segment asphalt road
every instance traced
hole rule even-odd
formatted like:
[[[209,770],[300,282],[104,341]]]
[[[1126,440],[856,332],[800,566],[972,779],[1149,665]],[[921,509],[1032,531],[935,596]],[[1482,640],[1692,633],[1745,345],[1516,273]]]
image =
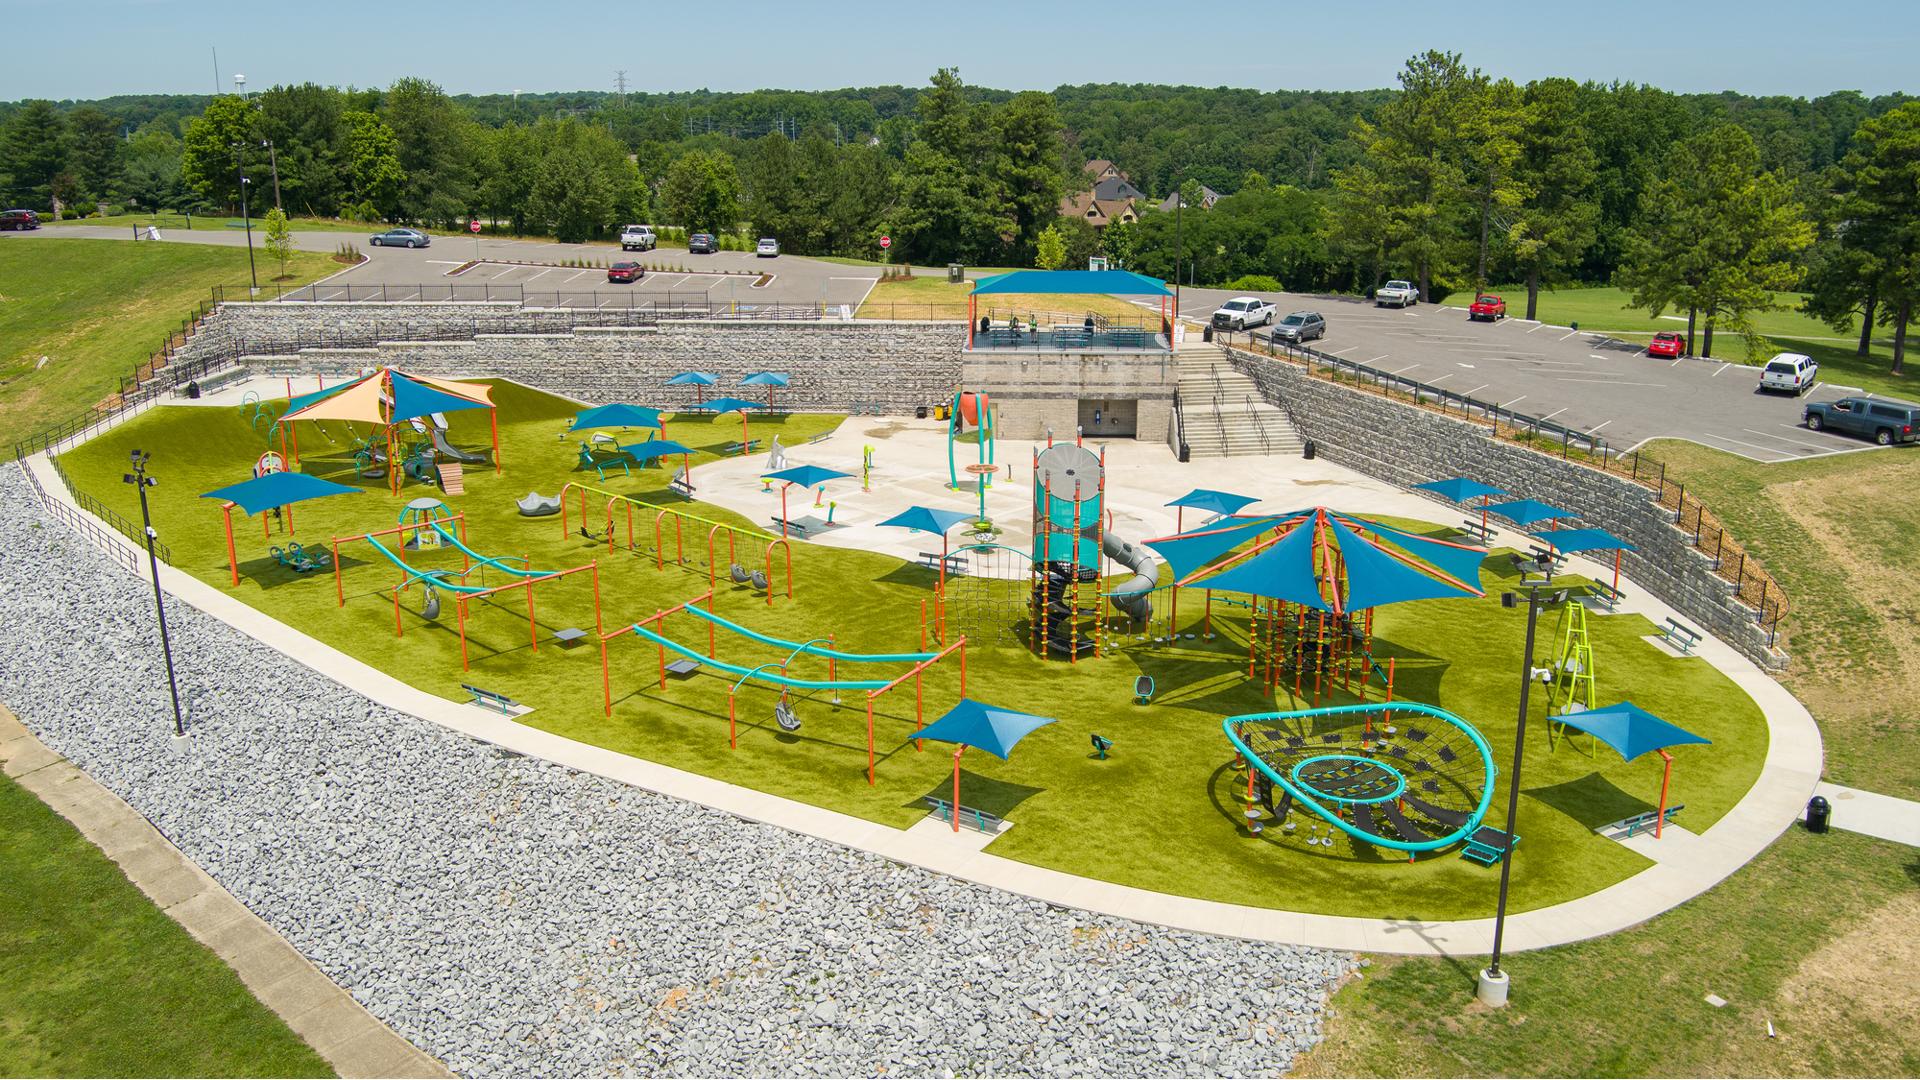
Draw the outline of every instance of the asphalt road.
[[[1802,400],[1757,391],[1757,369],[1718,361],[1652,359],[1641,344],[1512,317],[1497,323],[1471,322],[1464,309],[1427,305],[1403,309],[1381,308],[1356,298],[1263,293],[1275,303],[1280,317],[1295,310],[1319,311],[1328,321],[1327,337],[1310,344],[1331,355],[1604,437],[1611,445],[1627,449],[1661,436],[1687,439],[1759,461],[1774,462],[1875,448],[1855,438],[1807,430],[1802,422],[1804,400],[1831,400],[1859,390],[1820,383]],[[1237,294],[1218,290],[1184,289],[1181,309],[1187,317],[1203,321],[1221,302]]]
[[[1614,447],[1631,448],[1656,437],[1687,439],[1766,463],[1876,448],[1857,439],[1805,429],[1801,400],[1758,393],[1756,369],[1714,361],[1651,359],[1642,344],[1515,318],[1492,324],[1469,322],[1463,309],[1424,305],[1398,311],[1353,298],[1263,293],[1280,311],[1317,310],[1328,319],[1328,337],[1312,344],[1329,354],[1605,437]],[[731,305],[749,311],[792,305],[859,305],[877,281],[878,270],[787,255],[765,260],[740,251],[693,256],[678,248],[633,255],[645,264],[687,266],[693,274],[656,270],[634,285],[609,284],[603,271],[535,265],[577,259],[611,260],[619,254],[606,246],[569,245],[533,240],[439,237],[427,249],[374,248],[366,243],[367,233],[295,232],[296,245],[305,250],[332,252],[342,241],[355,240],[370,259],[301,293],[298,298],[343,299],[381,296],[395,300],[477,294],[568,307]],[[127,240],[129,229],[92,226],[49,226],[33,232],[0,234],[6,240],[96,237]],[[1182,312],[1199,321],[1233,294],[1222,290],[1183,289]],[[165,241],[243,246],[242,230],[165,231]],[[1807,399],[1827,400],[1859,392],[1856,388],[1821,383]],[[451,275],[475,257],[489,261]],[[756,288],[759,274],[773,277]]]

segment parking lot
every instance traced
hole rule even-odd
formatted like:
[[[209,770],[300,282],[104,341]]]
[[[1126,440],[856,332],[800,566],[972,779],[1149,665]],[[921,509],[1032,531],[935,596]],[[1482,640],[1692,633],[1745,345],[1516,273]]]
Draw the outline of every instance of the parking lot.
[[[1774,462],[1875,448],[1857,439],[1805,429],[1801,399],[1757,392],[1758,369],[1719,361],[1651,359],[1640,342],[1512,318],[1495,323],[1469,321],[1464,309],[1424,305],[1403,309],[1377,308],[1364,299],[1265,293],[1280,315],[1299,310],[1319,311],[1328,321],[1327,337],[1311,345],[1329,355],[1598,435],[1624,450],[1661,436],[1691,440],[1758,461]],[[1201,321],[1233,292],[1186,288],[1181,309],[1187,317]],[[1821,382],[1805,400],[1829,400],[1859,391]],[[1741,349],[1741,341],[1728,335],[1719,343],[1725,351]]]

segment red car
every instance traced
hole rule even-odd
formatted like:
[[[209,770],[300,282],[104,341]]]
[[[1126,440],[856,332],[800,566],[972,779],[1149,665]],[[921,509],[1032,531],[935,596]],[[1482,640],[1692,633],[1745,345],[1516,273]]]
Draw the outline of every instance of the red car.
[[[1478,296],[1469,308],[1469,320],[1496,321],[1506,317],[1506,303],[1501,297],[1488,294],[1483,294]]]
[[[1685,355],[1687,350],[1687,343],[1684,335],[1676,332],[1660,332],[1655,335],[1647,348],[1647,352],[1650,357],[1657,358],[1677,359]]]
[[[640,263],[629,261],[619,261],[610,265],[607,274],[607,280],[611,283],[630,283],[640,280],[644,275],[644,268]]]

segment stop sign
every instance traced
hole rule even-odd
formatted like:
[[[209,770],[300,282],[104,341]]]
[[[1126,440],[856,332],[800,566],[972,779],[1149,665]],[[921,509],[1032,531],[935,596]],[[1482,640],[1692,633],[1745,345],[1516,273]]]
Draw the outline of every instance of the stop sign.
[[[479,233],[481,230],[481,223],[476,219],[470,221],[469,230],[473,233]]]
[[[891,237],[883,235],[879,241],[879,245],[883,250],[891,247]]]

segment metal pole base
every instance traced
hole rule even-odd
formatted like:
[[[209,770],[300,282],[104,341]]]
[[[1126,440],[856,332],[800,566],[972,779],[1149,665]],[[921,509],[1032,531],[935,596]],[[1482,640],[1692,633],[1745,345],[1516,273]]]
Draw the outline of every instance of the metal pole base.
[[[1501,1008],[1507,1006],[1510,983],[1509,975],[1505,972],[1493,973],[1486,969],[1481,969],[1478,974],[1478,980],[1476,997],[1482,1003],[1491,1008]]]
[[[185,734],[176,734],[168,736],[171,748],[175,753],[186,753],[190,745],[191,737]]]

